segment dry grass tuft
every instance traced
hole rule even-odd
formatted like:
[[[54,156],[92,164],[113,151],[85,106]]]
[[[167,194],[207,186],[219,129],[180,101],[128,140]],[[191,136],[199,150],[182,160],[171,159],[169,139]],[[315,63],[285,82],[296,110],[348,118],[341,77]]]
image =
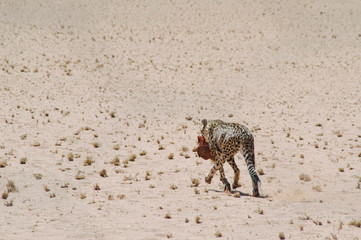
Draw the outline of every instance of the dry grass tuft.
[[[76,180],[81,180],[85,179],[85,176],[79,172],[78,173],[75,177]]]
[[[7,199],[9,194],[8,195],[8,191],[5,190],[2,194],[2,199]]]
[[[279,237],[281,240],[285,239],[285,236],[283,232],[281,232],[279,233]]]
[[[74,156],[73,153],[69,153],[67,158],[68,158],[69,161],[73,161],[74,160]]]
[[[145,150],[142,151],[138,154],[141,156],[143,156],[147,154]]]
[[[85,166],[89,166],[96,161],[92,160],[92,158],[88,156],[84,162],[83,165]]]
[[[263,168],[262,170],[261,168],[257,170],[258,174],[260,175],[264,175],[264,173]]]
[[[307,182],[311,180],[312,179],[308,176],[310,175],[304,174],[300,174],[299,177],[300,180]]]
[[[4,204],[4,205],[8,207],[13,206],[13,199],[8,202],[7,200]]]
[[[118,196],[117,194],[117,198],[121,200],[125,198],[127,196],[123,194],[119,194]]]
[[[313,186],[312,189],[317,192],[321,192],[322,191],[320,186],[318,184],[317,186]]]
[[[20,159],[20,164],[26,164],[28,160],[27,161],[27,157],[24,157]]]
[[[218,229],[215,234],[216,237],[218,238],[222,237],[222,234]]]
[[[191,187],[198,187],[200,183],[200,180],[196,178],[192,178],[191,180],[192,184]]]
[[[8,162],[4,160],[0,162],[0,168],[5,168],[8,164],[6,163]]]
[[[131,154],[129,158],[129,161],[135,161],[136,157],[137,157],[136,154]]]
[[[178,189],[178,188],[173,182],[170,186],[170,189],[174,190]]]
[[[236,192],[232,195],[234,196],[232,197],[239,198],[241,197],[240,192]]]
[[[174,158],[174,154],[172,153],[171,152],[168,156],[168,159],[172,160]]]
[[[47,185],[44,185],[43,187],[46,192],[49,192],[50,190]]]
[[[356,220],[352,220],[351,223],[350,221],[348,225],[353,226],[360,228],[361,226],[361,220],[357,221]]]
[[[83,192],[80,196],[80,199],[85,199],[86,198],[86,194],[84,193]]]
[[[7,186],[6,184],[7,190],[9,193],[12,192],[17,192],[17,189],[13,181],[8,181]]]
[[[104,177],[108,177],[107,173],[105,169],[104,169],[100,171],[99,174],[100,176],[106,178]]]
[[[37,174],[34,173],[33,176],[36,177],[34,178],[38,180],[42,179],[43,175],[39,173]]]
[[[97,182],[94,186],[94,190],[95,190],[99,191],[100,189],[100,187],[98,183]]]
[[[202,223],[200,216],[197,215],[195,218],[195,222],[198,224]]]
[[[120,160],[118,156],[117,156],[110,162],[115,166],[119,166],[120,164]]]
[[[170,213],[166,213],[164,217],[166,218],[164,219],[171,219],[171,217]]]

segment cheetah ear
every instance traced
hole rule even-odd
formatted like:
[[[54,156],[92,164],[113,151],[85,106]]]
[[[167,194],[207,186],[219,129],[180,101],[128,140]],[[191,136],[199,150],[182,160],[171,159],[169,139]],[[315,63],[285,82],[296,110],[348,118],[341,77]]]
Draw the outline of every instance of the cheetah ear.
[[[203,127],[206,127],[207,123],[207,121],[208,120],[204,119],[201,121],[203,125]]]

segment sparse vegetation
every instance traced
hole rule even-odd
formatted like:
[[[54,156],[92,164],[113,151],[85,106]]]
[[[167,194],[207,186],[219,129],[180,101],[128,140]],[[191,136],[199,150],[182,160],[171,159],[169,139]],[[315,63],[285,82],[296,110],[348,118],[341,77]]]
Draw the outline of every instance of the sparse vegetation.
[[[195,218],[195,222],[198,224],[202,223],[201,222],[201,220],[200,216],[197,215]]]
[[[99,191],[100,189],[100,187],[98,183],[97,182],[94,186],[94,190],[95,190]]]
[[[259,207],[258,208],[255,212],[261,215],[265,214],[264,213],[263,209]]]
[[[24,157],[20,159],[20,164],[26,164],[28,160],[27,161],[27,157]]]
[[[80,198],[81,199],[85,199],[86,198],[86,194],[85,193],[81,193]]]
[[[129,158],[129,161],[135,161],[136,157],[137,157],[136,154],[131,154]]]
[[[44,185],[43,187],[46,192],[49,192],[50,190],[47,185]]]
[[[87,157],[83,164],[85,166],[90,166],[91,164],[95,162],[94,159],[93,161],[91,157]]]
[[[74,160],[74,156],[73,153],[69,153],[67,158],[68,158],[69,161],[73,161]]]
[[[75,177],[76,180],[81,180],[85,179],[85,176],[79,172],[78,173]]]
[[[171,217],[170,213],[166,213],[164,217],[166,218],[164,219],[171,219]]]
[[[236,192],[232,195],[234,196],[232,197],[239,198],[241,197],[240,192]]]
[[[310,175],[304,174],[300,174],[299,177],[300,180],[307,182],[311,180],[312,179],[308,176]]]
[[[218,229],[215,234],[216,237],[218,238],[222,237],[222,234]]]
[[[8,181],[7,186],[6,184],[7,190],[9,193],[12,192],[16,192],[17,190],[17,189],[13,181]]]
[[[322,191],[320,186],[318,184],[317,186],[313,186],[312,189],[317,192],[321,192]]]
[[[4,160],[0,162],[0,168],[4,168],[8,165],[6,161]]]
[[[170,189],[174,190],[178,189],[178,188],[173,182],[170,186]]]
[[[98,148],[102,145],[98,142],[93,142],[92,144],[94,148]]]
[[[262,170],[261,168],[257,170],[258,174],[260,175],[264,175],[264,173],[263,168]]]
[[[5,190],[2,194],[2,199],[7,199],[9,194],[8,191]]]
[[[143,156],[147,154],[145,150],[142,151],[138,154],[141,156]]]
[[[285,239],[285,236],[283,232],[281,232],[279,233],[279,237],[281,240]]]
[[[34,173],[33,176],[36,177],[34,178],[38,180],[42,179],[43,175],[39,173],[37,174]]]
[[[174,158],[174,154],[172,153],[171,152],[168,156],[168,159],[172,160]]]
[[[351,223],[350,221],[348,225],[353,226],[360,228],[361,226],[361,220],[357,221],[356,220],[352,220]]]
[[[9,207],[13,206],[13,199],[8,202],[7,200],[4,204],[5,206]]]
[[[120,199],[121,200],[125,198],[127,196],[123,194],[119,194],[118,196],[117,194],[117,199]]]
[[[100,176],[106,178],[104,177],[108,177],[107,172],[105,169],[102,169],[99,173]]]
[[[115,166],[119,166],[120,164],[120,160],[118,156],[117,156],[110,162]]]
[[[198,178],[192,178],[191,180],[192,184],[191,187],[198,187],[200,183],[200,182]]]

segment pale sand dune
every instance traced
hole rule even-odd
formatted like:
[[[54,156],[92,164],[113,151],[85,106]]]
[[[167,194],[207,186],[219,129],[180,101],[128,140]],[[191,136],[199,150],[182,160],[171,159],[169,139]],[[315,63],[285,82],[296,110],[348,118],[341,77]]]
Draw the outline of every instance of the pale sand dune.
[[[220,232],[223,239],[277,239],[282,231],[286,239],[360,239],[360,228],[349,224],[361,221],[361,106],[361,6],[358,1],[322,1],[153,1],[139,2],[113,1],[0,1],[0,98],[1,102],[0,141],[0,162],[7,166],[0,168],[0,188],[4,198],[9,180],[18,188],[0,201],[0,239],[215,239]],[[256,168],[265,172],[261,177],[263,198],[251,198],[251,181],[241,154],[236,157],[241,173],[240,199],[226,195],[217,175],[210,186],[203,181],[212,164],[196,157],[193,151],[203,118],[237,122],[247,125],[255,135],[256,155]],[[230,182],[233,177],[233,170],[227,165],[226,174]],[[199,186],[191,187],[193,177],[200,180]],[[117,156],[119,160],[119,167],[111,163]],[[94,162],[89,166],[83,166],[86,159]],[[136,155],[135,161],[128,161],[132,154]],[[105,168],[107,177],[99,176]],[[24,157],[27,164],[19,164]],[[97,183],[101,190],[93,189]],[[200,223],[194,221],[198,215]]]

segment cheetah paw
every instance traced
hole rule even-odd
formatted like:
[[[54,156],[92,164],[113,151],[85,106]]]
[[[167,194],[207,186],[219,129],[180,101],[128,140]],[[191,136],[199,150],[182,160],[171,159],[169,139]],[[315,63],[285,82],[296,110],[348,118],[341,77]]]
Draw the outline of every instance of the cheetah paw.
[[[212,178],[211,178],[207,176],[206,178],[205,176],[205,182],[209,184],[211,184]]]
[[[242,186],[238,183],[233,183],[232,185],[232,189],[236,189],[237,188]]]

